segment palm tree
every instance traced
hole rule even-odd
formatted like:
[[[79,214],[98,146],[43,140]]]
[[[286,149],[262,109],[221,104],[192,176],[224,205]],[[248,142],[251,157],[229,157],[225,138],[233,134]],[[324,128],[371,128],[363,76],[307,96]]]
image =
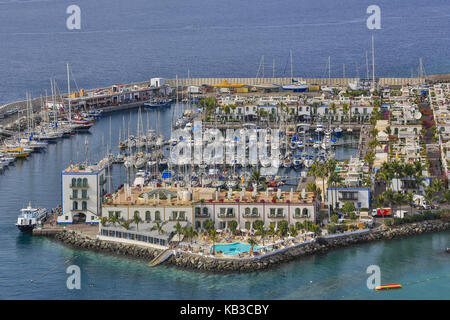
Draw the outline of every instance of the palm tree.
[[[198,236],[198,232],[193,228],[193,226],[188,227],[186,226],[183,231],[184,236],[189,239],[190,242],[192,243],[193,238],[197,236]]]
[[[322,182],[323,186],[322,190],[325,191],[325,178],[327,173],[326,172],[326,166],[321,166],[317,160],[315,160],[308,170],[308,173],[322,179]],[[324,193],[324,200],[326,196]]]
[[[112,215],[112,216],[108,218],[108,221],[113,224],[114,228],[115,226],[116,225],[114,224],[119,223],[119,221],[118,217],[117,217],[114,215]]]
[[[183,228],[178,220],[177,223],[173,228],[175,229],[175,234],[179,235],[178,236],[178,242],[180,242],[180,237],[183,232]]]
[[[105,227],[106,223],[108,222],[108,218],[106,217],[102,217],[100,221],[101,222],[101,226],[104,227]]]
[[[164,233],[163,226],[168,222],[164,221],[165,222],[156,221],[154,225],[152,226],[151,231],[156,231],[154,230],[158,231],[159,234],[163,234]]]
[[[208,231],[209,233],[209,237],[210,239],[213,243],[212,250],[213,248],[213,255],[215,255],[215,242],[217,242],[218,238],[217,232],[215,228],[213,228]]]
[[[249,246],[250,244],[250,248],[249,253],[251,257],[253,254],[253,249],[255,245],[256,247],[257,243],[251,236],[248,240]]]
[[[264,225],[259,225],[256,229],[255,235],[260,236],[261,236],[263,241],[263,246],[264,244],[264,237],[267,233],[264,229]]]
[[[410,192],[409,192],[405,194],[405,201],[410,207],[410,212],[412,215],[412,206],[414,199],[414,193]]]
[[[310,228],[311,229],[311,233],[312,231],[316,236],[321,234],[321,230],[320,226],[316,224],[312,224]]]
[[[267,230],[267,234],[272,237],[272,242],[274,242],[274,236],[276,235],[275,224],[271,223],[269,226],[269,229]]]
[[[265,183],[265,177],[261,176],[260,171],[261,170],[254,170],[252,173],[251,178],[250,176],[250,181],[256,184],[257,186],[257,187],[262,184]]]
[[[127,230],[131,229],[130,228],[131,222],[130,220],[125,220],[121,222],[122,227],[123,227]]]
[[[295,237],[298,235],[298,231],[296,227],[293,225],[291,225],[289,229],[289,232],[290,236]]]
[[[137,212],[135,212],[132,220],[133,223],[136,224],[137,231],[138,231],[138,227],[139,223],[143,222],[143,221],[140,216]]]

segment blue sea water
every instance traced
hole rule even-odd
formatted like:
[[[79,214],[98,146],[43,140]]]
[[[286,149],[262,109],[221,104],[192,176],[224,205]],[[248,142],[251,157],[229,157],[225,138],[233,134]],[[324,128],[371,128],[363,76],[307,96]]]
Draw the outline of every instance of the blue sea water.
[[[293,62],[294,76],[328,77],[327,61],[331,55],[331,77],[342,77],[344,63],[347,76],[366,76],[365,53],[371,51],[371,33],[375,36],[376,74],[383,77],[409,76],[418,72],[419,60],[422,56],[426,74],[450,72],[448,52],[450,41],[450,3],[446,0],[333,0],[286,0],[282,2],[262,0],[233,0],[221,1],[199,0],[182,1],[170,0],[94,0],[0,0],[0,104],[23,98],[28,89],[35,97],[44,93],[44,89],[49,89],[49,77],[55,77],[63,91],[66,87],[65,64],[70,63],[79,88],[90,88],[114,84],[145,80],[155,76],[170,78],[188,76],[188,70],[191,77],[256,77],[261,55],[265,55],[265,75],[272,76],[272,60],[275,59],[275,76],[290,76],[289,49],[293,49]],[[367,6],[377,4],[381,9],[381,29],[373,31],[366,28]],[[81,10],[81,29],[71,31],[66,28],[67,6],[77,4]]]
[[[50,0],[4,1],[0,2],[0,104],[24,98],[27,90],[36,96],[49,89],[49,78],[55,76],[61,89],[65,88],[65,63],[70,62],[78,86],[83,89],[148,79],[153,76],[172,77],[187,77],[188,68],[192,77],[255,76],[262,53],[267,61],[266,73],[271,74],[271,59],[276,59],[276,76],[289,76],[288,51],[293,48],[294,72],[295,76],[327,76],[326,67],[328,56],[332,56],[332,76],[342,76],[342,64],[346,63],[346,75],[355,77],[357,65],[361,75],[365,75],[365,51],[370,49],[370,32],[365,28],[366,8],[375,1],[349,0],[335,1],[316,0],[312,1],[214,1],[200,0],[182,1],[142,0],[126,1],[86,0],[76,1],[82,11],[82,30],[70,32],[66,29],[66,8],[74,2]],[[78,135],[49,146],[47,151],[20,162],[0,175],[0,299],[93,299],[400,299],[448,299],[450,290],[450,256],[442,251],[450,243],[450,232],[417,236],[406,239],[361,245],[301,259],[272,270],[247,274],[211,274],[187,271],[165,266],[150,268],[142,261],[71,249],[48,239],[21,235],[14,225],[18,211],[30,200],[37,205],[50,208],[58,204],[60,197],[60,171],[69,165],[71,160],[84,160],[84,135]],[[393,1],[376,1],[382,10],[382,29],[375,31],[377,74],[385,76],[410,76],[412,67],[417,74],[418,58],[422,56],[427,74],[450,72],[449,45],[449,29],[450,3],[446,0],[429,1]],[[103,134],[105,143],[109,143],[109,117],[105,117],[90,130],[89,141],[90,158],[94,161],[101,156]],[[398,282],[405,286],[400,290],[379,292],[366,289],[366,267],[373,264],[381,266],[382,283]],[[72,263],[80,266],[82,274],[82,290],[67,290],[65,269]],[[112,114],[112,146],[117,146],[118,131],[124,116],[126,124],[136,125],[137,112]],[[162,132],[167,136],[172,113],[168,110],[161,113]],[[126,180],[125,173],[115,166],[112,173],[114,187]],[[156,116],[151,113],[150,127],[156,128]]]

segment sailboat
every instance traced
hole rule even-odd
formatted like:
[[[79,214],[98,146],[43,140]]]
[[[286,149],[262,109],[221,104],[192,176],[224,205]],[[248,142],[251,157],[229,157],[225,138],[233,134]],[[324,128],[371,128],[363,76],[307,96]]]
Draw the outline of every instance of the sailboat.
[[[285,85],[284,84],[281,88],[284,90],[292,90],[295,92],[305,92],[309,87],[309,85],[305,82],[301,82],[293,79],[293,75],[292,56],[292,50],[290,50],[290,55],[291,75],[291,84]]]
[[[262,83],[254,84],[253,87],[266,90],[275,89],[279,88],[280,86],[276,84],[266,83],[262,80],[263,81],[260,80],[261,82]],[[258,78],[260,69],[261,69],[262,66],[262,77],[261,79],[264,79],[264,55],[262,55],[262,57],[258,70],[256,77],[257,78]],[[273,77],[274,79],[275,67],[275,60],[273,63]]]

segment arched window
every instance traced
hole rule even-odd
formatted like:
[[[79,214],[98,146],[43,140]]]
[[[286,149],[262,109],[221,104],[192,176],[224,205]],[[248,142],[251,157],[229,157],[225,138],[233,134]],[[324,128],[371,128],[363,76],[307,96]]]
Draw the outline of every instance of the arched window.
[[[295,211],[295,216],[300,216],[301,212],[300,208],[296,208]]]
[[[86,201],[82,201],[82,210],[87,210],[87,202]]]
[[[72,182],[71,186],[74,187],[76,186],[76,178],[72,178]]]
[[[145,214],[145,220],[147,221],[151,221],[151,215],[150,211],[146,211]]]
[[[81,178],[78,178],[77,181],[77,187],[81,187],[82,186],[82,182]]]
[[[78,203],[79,202],[75,201],[73,203],[73,210],[78,210]]]
[[[250,215],[250,208],[246,207],[248,208],[245,208],[245,214],[246,216]]]
[[[87,178],[83,178],[83,187],[87,187],[88,186],[88,182]]]
[[[195,209],[195,215],[198,216],[199,216],[201,212],[201,208],[197,207]]]
[[[304,208],[302,212],[303,216],[308,216],[308,209],[306,208]]]
[[[139,211],[135,210],[137,211],[134,211],[134,216],[140,216]]]
[[[257,208],[253,208],[252,210],[252,214],[253,216],[257,216],[258,214],[258,209]]]
[[[250,230],[251,229],[251,225],[249,221],[246,221],[245,224],[245,229]]]
[[[205,207],[203,209],[203,215],[206,216],[208,215],[208,209],[209,208]]]
[[[160,211],[156,211],[155,214],[155,219],[156,221],[160,221],[161,219]]]

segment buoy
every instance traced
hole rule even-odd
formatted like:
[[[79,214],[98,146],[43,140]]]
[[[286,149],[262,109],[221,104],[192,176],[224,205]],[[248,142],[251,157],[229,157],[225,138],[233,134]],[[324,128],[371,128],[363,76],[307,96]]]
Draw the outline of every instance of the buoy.
[[[402,285],[398,284],[387,284],[383,285],[380,285],[375,288],[377,290],[391,289],[402,288]]]

